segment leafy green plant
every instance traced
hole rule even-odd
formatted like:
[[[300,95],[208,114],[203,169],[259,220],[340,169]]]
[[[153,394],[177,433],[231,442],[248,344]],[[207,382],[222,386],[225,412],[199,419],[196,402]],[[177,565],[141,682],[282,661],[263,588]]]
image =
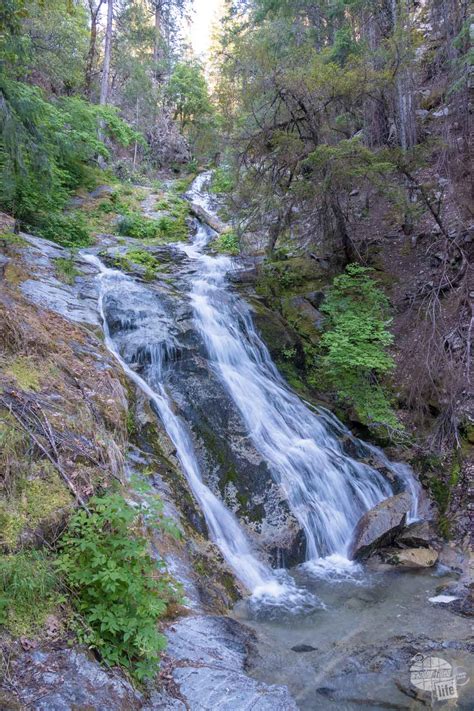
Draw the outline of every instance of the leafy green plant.
[[[20,635],[33,632],[44,623],[44,619],[61,600],[59,592],[59,579],[52,562],[44,553],[37,551],[25,551],[15,554],[0,556],[0,624],[4,625],[14,634]]]
[[[217,167],[213,172],[212,177],[210,183],[210,191],[214,193],[219,194],[227,193],[231,192],[234,186],[234,181],[232,176],[230,172],[227,168],[223,167]]]
[[[57,275],[59,279],[70,285],[74,283],[75,278],[81,274],[80,270],[76,267],[73,254],[70,254],[70,256],[66,258],[57,258],[55,261],[55,266]]]
[[[0,206],[25,223],[37,223],[38,214],[56,213],[65,206],[69,193],[80,185],[85,183],[89,176],[88,167],[96,161],[97,156],[108,157],[110,152],[98,137],[97,126],[102,125],[102,134],[126,146],[133,140],[141,141],[141,137],[124,122],[113,107],[94,105],[76,96],[65,96],[49,102],[44,93],[37,87],[9,79],[3,74],[0,78]],[[50,222],[44,215],[41,221],[46,223]]]
[[[128,250],[126,256],[131,262],[145,267],[145,279],[150,281],[155,278],[157,269],[159,265],[158,260],[151,254],[143,250]]]
[[[167,604],[179,598],[176,587],[165,573],[163,561],[154,560],[149,553],[149,544],[142,527],[147,524],[176,535],[176,530],[171,522],[163,516],[162,503],[157,497],[148,497],[143,505],[128,503],[119,493],[92,498],[89,502],[90,515],[82,509],[73,516],[61,542],[59,566],[73,595],[74,606],[84,622],[78,628],[79,639],[98,651],[107,664],[124,666],[139,680],[151,677],[155,673],[160,653],[165,648],[165,637],[157,630],[157,621],[167,613]]]
[[[84,219],[79,213],[72,214],[50,213],[38,218],[38,222],[32,227],[32,231],[38,234],[43,238],[48,239],[66,247],[81,247],[90,245],[93,241],[90,234]]]
[[[371,270],[352,263],[342,275],[335,278],[321,309],[328,317],[328,328],[321,338],[324,354],[322,364],[325,374],[335,388],[341,399],[349,401],[355,408],[362,420],[368,424],[379,423],[396,429],[400,427],[383,388],[378,381],[378,377],[390,372],[394,367],[394,362],[387,350],[394,338],[388,329],[390,322],[388,315],[388,301],[375,280],[369,277]]]
[[[239,239],[237,234],[231,231],[225,232],[220,235],[214,241],[212,245],[216,251],[233,255],[236,255],[240,253]]]

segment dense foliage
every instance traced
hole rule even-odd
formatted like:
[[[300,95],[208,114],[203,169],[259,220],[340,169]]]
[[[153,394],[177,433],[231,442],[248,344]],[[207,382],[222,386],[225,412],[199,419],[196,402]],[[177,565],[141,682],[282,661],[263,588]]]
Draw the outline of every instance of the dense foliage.
[[[388,305],[386,297],[371,277],[369,269],[353,264],[347,267],[344,273],[334,279],[333,284],[321,309],[328,317],[328,326],[321,339],[324,350],[323,365],[326,375],[336,389],[339,396],[353,404],[362,420],[369,424],[377,423],[392,427],[397,427],[397,422],[378,379],[394,368],[394,362],[387,349],[393,341],[393,335],[389,332]]]
[[[206,116],[206,130],[209,134],[212,110],[202,69],[196,61],[182,61],[180,41],[174,32],[177,17],[187,4],[182,0],[155,3],[126,0],[114,5],[112,49],[109,61],[115,80],[99,98],[101,59],[100,8],[108,3],[59,0],[53,2],[10,0],[3,9],[0,19],[5,31],[0,34],[0,209],[10,213],[21,223],[55,240],[58,234],[62,244],[85,244],[87,239],[80,225],[74,228],[72,219],[60,227],[58,214],[65,206],[70,192],[81,186],[94,186],[94,167],[115,162],[122,174],[133,175],[140,163],[142,172],[165,161],[183,162],[190,158],[186,139],[178,127],[194,141],[197,128]],[[152,22],[155,11],[159,14],[160,24]]]
[[[165,645],[165,638],[158,630],[156,622],[166,614],[168,602],[180,599],[177,589],[162,571],[164,564],[150,556],[149,542],[141,530],[145,524],[178,535],[173,526],[163,515],[159,499],[148,497],[147,504],[142,506],[129,503],[118,493],[101,497],[95,497],[89,501],[90,514],[81,509],[72,517],[67,531],[62,539],[59,566],[72,593],[74,605],[84,624],[79,623],[77,627],[80,639],[96,650],[108,664],[125,666],[138,680],[153,676],[160,653]]]

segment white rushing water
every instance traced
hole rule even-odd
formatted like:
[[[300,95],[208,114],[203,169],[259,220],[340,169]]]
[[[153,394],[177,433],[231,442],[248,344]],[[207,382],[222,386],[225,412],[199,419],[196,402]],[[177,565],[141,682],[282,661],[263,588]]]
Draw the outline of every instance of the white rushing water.
[[[201,224],[192,244],[179,246],[188,257],[198,262],[199,268],[193,279],[191,297],[197,326],[207,347],[209,355],[241,414],[254,445],[269,464],[275,480],[284,490],[291,509],[303,527],[306,535],[308,560],[319,560],[325,556],[329,568],[340,565],[347,569],[347,552],[354,527],[362,514],[393,493],[391,486],[378,470],[347,456],[328,425],[327,419],[308,407],[286,384],[279,374],[265,345],[256,333],[248,305],[228,289],[227,274],[234,266],[230,257],[206,255],[202,250],[214,233],[207,227]],[[194,183],[189,197],[211,213],[212,209],[203,187],[208,175],[202,174]],[[392,467],[392,471],[416,494],[413,481],[408,473]],[[374,447],[385,466],[392,466],[382,453]],[[344,428],[333,418],[339,428]]]
[[[339,572],[344,578],[358,568],[346,558],[353,528],[363,513],[393,493],[391,486],[379,471],[346,455],[336,435],[350,434],[331,413],[313,408],[290,390],[279,374],[266,347],[255,331],[248,305],[228,288],[227,273],[236,266],[230,257],[209,255],[203,250],[215,234],[209,226],[200,223],[192,243],[176,245],[196,267],[187,277],[196,328],[206,346],[211,365],[234,401],[254,445],[269,465],[273,478],[285,492],[290,508],[301,524],[306,536],[308,571],[320,576]],[[311,594],[297,588],[292,578],[283,571],[275,571],[258,559],[238,520],[204,482],[187,425],[179,415],[164,386],[166,361],[174,346],[166,325],[166,311],[157,293],[117,270],[106,268],[95,255],[84,254],[84,258],[99,269],[99,310],[102,318],[106,345],[129,377],[149,399],[174,445],[183,471],[206,520],[210,535],[237,576],[257,601],[295,611],[318,606],[318,602]],[[414,479],[401,465],[392,465],[379,450],[361,442],[366,450],[376,453],[378,457],[416,497]],[[208,194],[202,189],[208,175],[202,174],[194,182],[190,198],[211,214]],[[132,368],[140,346],[145,348],[149,364],[142,377]]]
[[[134,300],[144,304],[149,293],[146,288],[118,270],[106,268],[97,256],[83,253],[83,258],[99,270],[99,310],[102,320],[106,346],[117,360],[127,375],[143,392],[155,408],[171,440],[176,448],[177,456],[190,487],[205,517],[211,538],[219,548],[238,578],[257,600],[278,606],[299,609],[303,606],[319,604],[312,596],[298,590],[289,576],[277,577],[269,567],[257,559],[237,519],[203,482],[193,445],[185,423],[173,410],[172,404],[162,383],[163,352],[161,348],[150,348],[154,373],[153,381],[158,383],[157,389],[153,387],[126,362],[110,330],[105,305],[107,297],[120,298],[125,305]],[[125,330],[131,326],[130,319],[120,325]]]

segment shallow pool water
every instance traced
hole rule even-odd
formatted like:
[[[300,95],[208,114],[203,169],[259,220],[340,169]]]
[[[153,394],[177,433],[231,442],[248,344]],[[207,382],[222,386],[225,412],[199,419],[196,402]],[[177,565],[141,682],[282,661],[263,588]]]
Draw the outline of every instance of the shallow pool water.
[[[323,604],[308,614],[268,616],[242,601],[235,608],[234,615],[257,632],[257,651],[250,659],[249,674],[268,683],[287,685],[301,710],[334,709],[349,711],[356,709],[406,709],[429,708],[432,701],[430,692],[421,690],[412,684],[410,671],[415,655],[424,654],[445,660],[457,677],[456,698],[450,702],[456,709],[474,708],[474,665],[468,646],[472,639],[472,621],[452,612],[446,604],[429,602],[429,598],[436,598],[444,585],[454,578],[437,571],[367,573],[362,570],[328,576],[326,569],[319,577],[317,565],[309,569],[305,566],[293,572],[296,585],[317,597]]]

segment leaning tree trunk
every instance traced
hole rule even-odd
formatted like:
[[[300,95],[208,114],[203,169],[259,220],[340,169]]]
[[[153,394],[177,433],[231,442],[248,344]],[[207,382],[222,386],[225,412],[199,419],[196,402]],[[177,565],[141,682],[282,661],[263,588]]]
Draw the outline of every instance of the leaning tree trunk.
[[[113,0],[107,0],[107,17],[104,52],[104,58],[102,74],[100,97],[99,101],[100,105],[106,105],[108,101],[110,71],[111,55],[112,41],[113,19]],[[98,134],[99,140],[103,141],[104,129],[104,122],[101,120],[99,127]],[[98,163],[101,168],[105,168],[105,162],[103,157],[99,155]]]

